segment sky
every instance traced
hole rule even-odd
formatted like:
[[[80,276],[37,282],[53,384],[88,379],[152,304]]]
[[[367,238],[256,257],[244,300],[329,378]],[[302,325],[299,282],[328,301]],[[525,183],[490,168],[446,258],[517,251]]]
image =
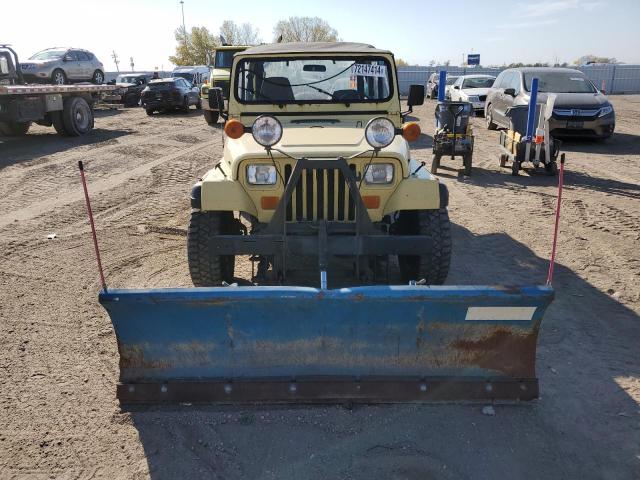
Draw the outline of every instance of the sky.
[[[342,40],[369,43],[388,50],[411,64],[427,65],[431,60],[459,65],[466,53],[480,54],[482,66],[509,64],[513,62],[571,62],[585,54],[612,57],[627,63],[640,63],[640,0],[542,0],[537,2],[462,0],[456,2],[371,0],[325,0],[321,1],[279,0],[244,0],[240,1],[184,0],[185,27],[204,26],[217,35],[222,21],[249,22],[258,28],[263,43],[273,41],[273,28],[277,21],[292,16],[320,16],[336,29]],[[129,70],[130,57],[134,58],[135,70],[172,69],[168,58],[175,50],[174,30],[182,24],[180,0],[30,0],[26,1],[3,0],[0,41],[12,44],[23,60],[42,49],[57,46],[72,46],[90,50],[104,63],[106,71],[116,71],[111,55],[114,50],[120,57],[120,70]]]

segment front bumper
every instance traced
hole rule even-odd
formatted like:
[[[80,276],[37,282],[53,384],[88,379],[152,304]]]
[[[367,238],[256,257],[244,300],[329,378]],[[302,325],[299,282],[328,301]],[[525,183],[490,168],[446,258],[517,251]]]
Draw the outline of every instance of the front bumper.
[[[596,138],[606,138],[612,135],[615,129],[615,113],[595,118],[583,118],[577,117],[563,118],[559,118],[555,116],[550,119],[549,124],[552,135],[557,136],[573,137]]]

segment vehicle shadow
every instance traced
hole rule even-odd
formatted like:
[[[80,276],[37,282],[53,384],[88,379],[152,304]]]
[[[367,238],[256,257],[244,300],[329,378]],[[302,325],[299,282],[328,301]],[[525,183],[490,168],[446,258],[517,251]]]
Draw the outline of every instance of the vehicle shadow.
[[[562,142],[561,150],[567,152],[574,152],[613,155],[637,154],[640,150],[640,135],[615,132],[611,138],[604,140],[589,139],[559,138]]]
[[[637,446],[640,442],[640,430],[636,429],[638,405],[624,388],[623,379],[640,375],[637,347],[640,337],[640,316],[587,282],[566,265],[557,264],[555,277],[556,297],[541,325],[536,369],[541,385],[541,400],[528,405],[495,406],[496,416],[482,415],[478,405],[375,405],[352,408],[314,406],[214,406],[138,407],[120,413],[137,429],[152,480],[179,478],[303,478],[307,479],[344,478],[362,479],[379,478],[459,478],[490,479],[514,476],[525,479],[550,478],[632,478],[637,470]],[[525,285],[545,283],[548,261],[503,232],[480,235],[453,224],[454,257],[447,284],[484,284]]]
[[[89,134],[78,137],[61,137],[52,129],[46,133],[32,134],[22,137],[6,137],[0,136],[0,169],[8,167],[15,164],[50,155],[80,146],[90,146],[112,141],[122,136],[129,135],[132,131],[126,130],[94,128]]]
[[[153,116],[174,117],[195,117],[203,115],[202,110],[198,110],[190,108],[188,112],[184,112],[180,110],[168,110],[154,113]]]
[[[410,144],[411,150],[415,150],[430,149],[433,147],[433,136],[423,133],[421,133],[418,139]]]
[[[532,186],[547,186],[557,184],[558,178],[554,176],[547,175],[542,168],[535,170],[527,165],[524,172],[517,176],[512,176],[509,169],[503,168],[498,174],[494,171],[479,171],[477,176],[464,177],[471,183],[475,183],[486,188],[518,188]],[[570,190],[574,188],[584,188],[608,194],[640,199],[640,184],[627,182],[608,178],[603,178],[566,168],[564,175],[564,188]],[[442,174],[439,169],[438,175]],[[473,171],[476,173],[476,166]]]

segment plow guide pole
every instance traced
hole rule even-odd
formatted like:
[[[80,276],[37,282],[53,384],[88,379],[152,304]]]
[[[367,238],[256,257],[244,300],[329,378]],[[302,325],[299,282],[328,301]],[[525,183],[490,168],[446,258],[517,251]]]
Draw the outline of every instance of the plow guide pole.
[[[102,289],[106,292],[107,291],[107,287],[103,270],[97,238],[91,205],[84,171],[83,162],[79,160],[78,164],[84,192],[85,201],[87,209],[87,212],[91,228],[94,247]]]
[[[561,156],[559,173],[558,178],[558,193],[555,216],[554,231],[552,245],[552,250],[549,265],[547,280],[547,285],[552,285],[557,245],[557,241],[559,225],[561,206],[563,187],[563,180],[565,160],[565,156],[564,152]]]

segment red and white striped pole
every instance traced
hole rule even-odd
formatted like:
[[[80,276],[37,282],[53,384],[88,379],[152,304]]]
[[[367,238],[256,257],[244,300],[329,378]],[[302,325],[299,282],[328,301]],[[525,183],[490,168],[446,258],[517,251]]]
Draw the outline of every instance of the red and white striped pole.
[[[92,232],[94,246],[95,252],[99,273],[101,284],[103,291],[107,292],[107,287],[102,267],[95,226],[91,207],[89,195],[84,172],[83,162],[79,160],[78,164],[83,187],[88,216]]]
[[[563,153],[560,160],[560,166],[558,178],[558,193],[555,217],[555,222],[553,238],[552,251],[549,266],[547,280],[547,285],[552,285],[556,254],[558,233],[563,187],[563,182],[565,158],[565,154]]]

